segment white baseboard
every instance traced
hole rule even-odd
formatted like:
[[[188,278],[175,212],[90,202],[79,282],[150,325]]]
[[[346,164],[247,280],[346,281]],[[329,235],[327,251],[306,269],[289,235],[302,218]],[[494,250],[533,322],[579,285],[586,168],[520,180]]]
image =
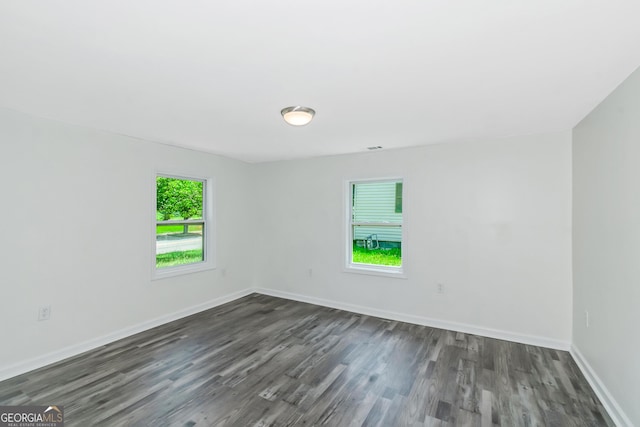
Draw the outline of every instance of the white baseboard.
[[[254,288],[236,292],[166,315],[129,327],[31,359],[5,367],[0,368],[0,381],[28,372],[82,353],[132,335],[161,325],[235,300],[255,292],[267,295],[339,309],[382,318],[483,336],[504,340],[568,351],[570,347],[570,343],[549,338],[519,334],[515,333],[419,316],[411,315],[308,296],[277,290],[261,288]]]
[[[571,346],[570,342],[550,338],[528,335],[459,323],[383,310],[346,303],[277,290],[261,288],[255,288],[255,292],[267,295],[344,310],[366,315],[443,329],[515,342],[560,350],[569,351]]]
[[[577,347],[572,344],[570,352],[574,360],[608,413],[617,426],[622,427],[633,427],[633,424],[603,383]]]
[[[181,318],[189,316],[232,301],[248,295],[254,293],[253,288],[240,291],[225,295],[203,303],[169,314],[143,322],[139,324],[116,331],[103,336],[76,344],[21,362],[5,367],[0,368],[0,381],[28,372],[82,353],[110,343]]]
[[[633,427],[632,423],[576,346],[564,341],[549,338],[527,335],[447,321],[383,310],[278,290],[262,288],[254,288],[231,293],[200,304],[129,327],[80,343],[0,369],[0,381],[34,370],[144,331],[209,309],[235,300],[251,294],[256,293],[308,303],[393,320],[433,327],[532,345],[569,351],[587,380],[617,426],[624,427]]]

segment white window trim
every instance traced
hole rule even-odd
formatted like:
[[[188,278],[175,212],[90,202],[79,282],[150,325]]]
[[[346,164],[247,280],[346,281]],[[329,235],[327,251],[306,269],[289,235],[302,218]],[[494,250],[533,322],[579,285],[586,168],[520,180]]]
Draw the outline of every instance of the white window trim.
[[[216,267],[216,249],[215,240],[216,232],[215,198],[215,179],[212,177],[205,177],[188,174],[179,174],[162,171],[156,171],[153,177],[153,201],[152,258],[152,280],[156,280],[188,274],[215,269]],[[156,183],[157,176],[190,180],[196,180],[203,181],[204,185],[204,218],[205,223],[203,241],[204,239],[204,261],[195,263],[171,267],[167,267],[160,269],[156,268],[156,208],[157,204],[156,197],[157,192]]]
[[[405,254],[407,253],[407,220],[405,198],[407,190],[407,180],[403,177],[383,177],[381,178],[349,179],[344,181],[344,206],[345,210],[344,219],[345,241],[343,257],[345,264],[343,271],[347,273],[352,273],[387,277],[403,279],[407,279],[407,259]],[[388,182],[389,181],[401,181],[403,184],[403,221],[401,229],[402,231],[402,264],[400,267],[371,265],[367,264],[353,263],[352,258],[353,230],[351,221],[352,215],[352,184],[363,183]]]

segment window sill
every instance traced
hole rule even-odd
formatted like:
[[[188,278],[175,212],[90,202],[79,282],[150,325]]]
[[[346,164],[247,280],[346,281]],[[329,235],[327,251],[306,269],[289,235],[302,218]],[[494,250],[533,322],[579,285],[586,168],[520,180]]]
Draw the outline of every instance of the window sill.
[[[351,273],[377,276],[394,278],[401,279],[407,279],[407,276],[403,268],[390,268],[378,267],[373,265],[363,264],[350,264],[344,268],[344,272]]]
[[[210,262],[201,262],[201,263],[185,265],[183,266],[170,267],[159,269],[155,268],[153,273],[152,280],[157,280],[189,274],[216,269],[214,264]]]

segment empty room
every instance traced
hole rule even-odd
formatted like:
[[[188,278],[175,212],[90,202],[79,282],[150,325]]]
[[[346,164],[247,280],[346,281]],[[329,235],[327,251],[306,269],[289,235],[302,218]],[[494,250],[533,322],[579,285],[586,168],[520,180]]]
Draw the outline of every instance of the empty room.
[[[0,426],[601,426],[640,427],[640,74],[640,3],[611,1],[430,1],[220,2],[25,0],[0,3],[0,210],[4,222],[0,250]]]

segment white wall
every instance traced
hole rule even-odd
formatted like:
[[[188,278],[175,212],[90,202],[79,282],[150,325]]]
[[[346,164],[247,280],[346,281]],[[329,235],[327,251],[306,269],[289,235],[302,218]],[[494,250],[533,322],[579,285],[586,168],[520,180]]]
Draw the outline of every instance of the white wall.
[[[3,183],[0,209],[4,222],[0,248],[0,321],[0,342],[12,344],[0,354],[0,369],[189,308],[254,286],[301,296],[360,306],[382,313],[399,313],[412,321],[437,321],[440,325],[556,347],[567,347],[571,336],[570,205],[571,168],[570,132],[489,141],[448,144],[401,150],[251,165],[212,155],[65,125],[0,109],[0,177]],[[216,176],[218,269],[159,281],[151,281],[154,177],[156,171]],[[404,243],[407,280],[344,273],[344,180],[404,176],[404,208],[409,239]],[[36,322],[37,307],[52,304],[52,320]],[[446,294],[436,295],[436,283],[445,283]]]
[[[571,133],[563,133],[513,138],[501,140],[437,145],[403,150],[270,163],[256,165],[259,214],[256,244],[261,257],[257,261],[256,286],[310,298],[321,299],[435,320],[446,326],[469,325],[486,333],[497,329],[497,335],[559,347],[568,347],[571,335]],[[408,280],[344,273],[344,180],[396,176],[405,177],[404,209],[409,240],[403,244]],[[436,295],[437,282],[445,283],[446,295]]]
[[[3,220],[0,235],[0,369],[9,366],[194,306],[251,286],[251,273],[243,257],[237,257],[250,236],[246,226],[250,221],[250,165],[225,158],[51,122],[0,109],[0,212]],[[151,281],[153,230],[152,226],[156,171],[173,171],[202,176],[214,176],[216,180],[217,230],[217,269],[163,280]],[[52,304],[52,315],[50,321],[36,322],[38,305]]]
[[[573,130],[573,220],[574,320],[573,343],[604,388],[626,413],[626,422],[640,425],[640,271],[640,119],[640,71],[636,71]],[[585,311],[589,311],[589,328],[585,325]]]

